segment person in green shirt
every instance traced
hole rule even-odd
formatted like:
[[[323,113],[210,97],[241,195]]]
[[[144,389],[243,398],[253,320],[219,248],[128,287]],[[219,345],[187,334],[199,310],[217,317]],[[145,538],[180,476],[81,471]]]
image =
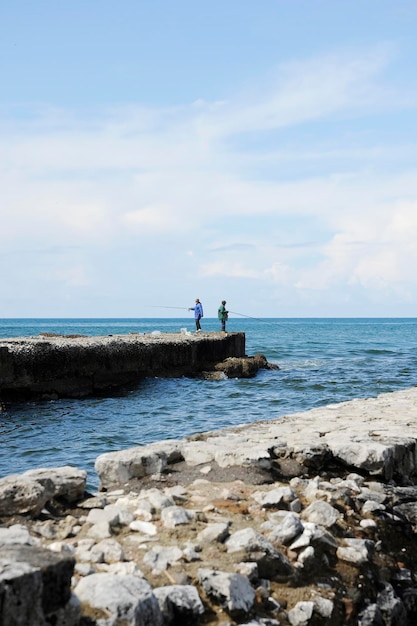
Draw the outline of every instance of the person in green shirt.
[[[224,299],[218,309],[218,319],[220,320],[221,324],[221,330],[222,332],[226,332],[226,322],[228,319],[228,312],[225,307],[226,303]]]

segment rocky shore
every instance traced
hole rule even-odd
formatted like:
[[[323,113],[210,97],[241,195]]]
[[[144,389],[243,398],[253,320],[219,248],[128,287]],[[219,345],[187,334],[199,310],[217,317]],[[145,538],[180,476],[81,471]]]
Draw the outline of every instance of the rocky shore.
[[[245,626],[309,625],[410,626],[417,623],[417,388],[413,388],[365,400],[355,400],[240,427],[234,427],[101,455],[94,464],[101,483],[98,493],[86,493],[86,472],[72,467],[36,470],[0,479],[0,626],[184,626],[188,625]]]

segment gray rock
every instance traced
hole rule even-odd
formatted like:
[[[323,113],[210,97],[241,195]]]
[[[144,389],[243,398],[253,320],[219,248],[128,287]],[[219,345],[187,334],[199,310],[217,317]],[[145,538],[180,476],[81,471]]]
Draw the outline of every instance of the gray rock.
[[[207,569],[198,569],[199,580],[206,594],[230,613],[247,612],[252,608],[255,598],[255,592],[250,583],[247,577],[240,574],[234,574]]]
[[[125,556],[124,555],[123,549],[119,542],[114,539],[107,538],[101,541],[92,547],[90,553],[92,562],[104,562],[109,564],[124,561]]]
[[[229,534],[230,523],[226,522],[210,523],[197,535],[197,540],[202,543],[222,542],[226,539]]]
[[[49,624],[53,624],[56,626],[79,626],[80,622],[81,614],[81,604],[78,598],[72,593],[68,602],[65,606],[52,613],[48,615],[48,620]]]
[[[183,555],[182,550],[176,546],[167,546],[156,545],[144,555],[143,562],[147,566],[152,568],[153,573],[159,573],[165,571],[168,566],[180,560]]]
[[[63,540],[73,535],[78,522],[77,519],[70,515],[68,515],[58,521],[54,519],[35,523],[32,529],[34,532],[47,539]]]
[[[386,510],[386,506],[384,504],[377,502],[373,500],[366,500],[363,505],[362,508],[362,513],[365,514],[369,513],[373,513],[377,511],[382,511]]]
[[[0,516],[5,517],[10,517],[17,514],[29,514],[34,517],[37,517],[51,497],[53,492],[52,481],[46,487],[42,485],[36,480],[19,475],[10,475],[0,480]]]
[[[353,564],[354,565],[359,566],[370,561],[374,548],[374,541],[352,538],[345,538],[343,541],[343,545],[338,548],[336,552],[337,557],[342,560]]]
[[[333,454],[336,458],[344,462],[346,466],[360,469],[365,471],[374,476],[381,476],[387,480],[391,480],[396,465],[395,460],[397,456],[397,445],[392,443],[384,443],[372,440],[364,441],[356,437],[345,440],[339,437],[338,440],[334,440],[329,444]],[[405,446],[405,442],[401,445]]]
[[[281,522],[273,526],[272,530],[268,535],[268,539],[273,542],[279,543],[285,546],[293,540],[303,532],[303,525],[298,515],[289,512],[283,517]]]
[[[70,585],[74,567],[74,560],[71,556],[55,553],[46,549],[34,546],[13,544],[1,546],[0,555],[0,624],[9,625],[39,626],[45,623],[47,617],[65,607],[69,601],[71,596]]]
[[[134,478],[142,478],[143,476],[150,475],[162,472],[167,464],[167,454],[162,450],[157,452],[144,446],[120,451],[106,453],[99,456],[95,462],[95,470],[99,477],[103,487],[109,487],[115,484],[122,484]]]
[[[169,626],[172,624],[180,624],[184,626],[192,625],[197,623],[198,617],[204,613],[204,607],[197,590],[193,585],[172,585],[156,588],[154,592],[159,604],[164,620],[164,626]]]
[[[317,524],[328,528],[334,525],[337,520],[341,518],[341,515],[339,511],[326,502],[321,500],[317,500],[313,502],[301,513],[301,517],[309,522]]]
[[[86,522],[92,524],[92,525],[103,522],[107,522],[111,527],[116,526],[119,522],[119,516],[120,510],[114,505],[107,505],[104,509],[98,508],[94,508],[89,511]]]
[[[258,565],[259,576],[263,578],[280,579],[288,580],[292,575],[293,571],[290,563],[286,557],[278,550],[262,535],[251,528],[246,528],[232,534],[225,542],[228,553],[237,553],[242,552]]]
[[[157,529],[156,525],[151,522],[147,521],[136,520],[129,523],[129,527],[132,531],[141,533],[150,536],[155,536],[157,533]]]
[[[376,603],[374,603],[369,605],[359,614],[358,619],[358,626],[385,626],[385,622],[383,618],[380,610]]]
[[[47,488],[51,480],[53,487],[53,498],[62,498],[71,503],[79,501],[84,497],[86,485],[87,471],[70,466],[64,466],[55,468],[41,468],[27,471],[23,473],[23,477],[28,477],[37,481]]]
[[[292,609],[288,611],[288,620],[292,626],[301,626],[307,623],[311,618],[313,614],[314,606],[314,602],[299,601]]]
[[[0,527],[0,549],[2,545],[15,544],[20,544],[33,545],[36,541],[31,536],[26,526],[19,524],[15,524],[9,527]]]
[[[284,486],[273,489],[268,492],[258,492],[254,494],[254,498],[262,507],[267,508],[277,508],[282,507],[291,503],[297,497],[295,493],[291,487]]]
[[[412,502],[408,502],[400,504],[394,507],[393,510],[394,513],[399,516],[403,516],[413,527],[417,527],[417,501]]]
[[[97,615],[102,615],[96,619],[97,626],[117,626],[122,623],[126,626],[162,626],[163,620],[158,602],[148,582],[138,576],[98,573],[83,578],[75,588],[74,592],[81,602]]]
[[[106,521],[100,521],[92,526],[88,531],[87,535],[97,541],[101,541],[102,539],[111,538],[111,529],[110,524]]]
[[[193,517],[192,513],[182,507],[175,505],[162,509],[161,514],[161,520],[163,524],[166,528],[174,528],[178,525],[188,524]]]
[[[396,594],[391,584],[386,583],[384,587],[377,595],[377,599],[376,601],[384,619],[386,624],[395,624],[395,626],[408,626],[409,622],[407,617],[407,613],[403,603]]]
[[[170,507],[175,505],[174,498],[164,493],[158,489],[154,488],[142,492],[138,500],[138,507],[141,507],[142,501],[146,501],[149,502],[152,511],[159,511],[165,508]]]
[[[334,604],[332,600],[320,596],[316,596],[313,601],[314,605],[314,612],[315,612],[322,617],[328,619],[330,618],[333,612],[334,608]]]
[[[310,545],[317,548],[321,551],[330,554],[334,554],[338,546],[336,539],[325,528],[310,522],[305,522],[303,533],[298,537],[295,540],[290,546],[290,550],[295,550],[302,549]]]

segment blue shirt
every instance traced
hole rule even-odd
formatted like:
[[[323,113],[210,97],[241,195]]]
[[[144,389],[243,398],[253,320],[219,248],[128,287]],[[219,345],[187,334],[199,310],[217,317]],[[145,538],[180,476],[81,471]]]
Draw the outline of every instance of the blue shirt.
[[[201,302],[198,302],[195,307],[191,307],[191,310],[194,310],[194,315],[196,320],[197,319],[203,317],[203,308]]]

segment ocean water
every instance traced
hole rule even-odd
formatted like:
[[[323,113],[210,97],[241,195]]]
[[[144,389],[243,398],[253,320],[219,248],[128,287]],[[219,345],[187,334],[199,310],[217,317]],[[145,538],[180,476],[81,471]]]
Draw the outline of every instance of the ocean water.
[[[133,390],[126,390],[105,398],[72,399],[14,404],[0,414],[0,477],[34,468],[72,465],[87,470],[89,488],[98,487],[98,479],[94,471],[94,460],[102,453],[144,444],[163,439],[180,438],[198,432],[279,417],[295,412],[355,398],[375,397],[380,394],[414,386],[417,382],[417,319],[257,319],[235,315],[228,320],[227,330],[246,332],[246,354],[263,353],[269,361],[278,365],[280,370],[261,370],[255,378],[208,381],[192,379],[145,379]],[[179,332],[182,327],[194,331],[194,321],[189,317],[169,319],[0,319],[0,338],[37,335],[43,332],[62,334],[106,335],[136,332]],[[218,331],[218,320],[204,318],[202,326],[205,332]]]

